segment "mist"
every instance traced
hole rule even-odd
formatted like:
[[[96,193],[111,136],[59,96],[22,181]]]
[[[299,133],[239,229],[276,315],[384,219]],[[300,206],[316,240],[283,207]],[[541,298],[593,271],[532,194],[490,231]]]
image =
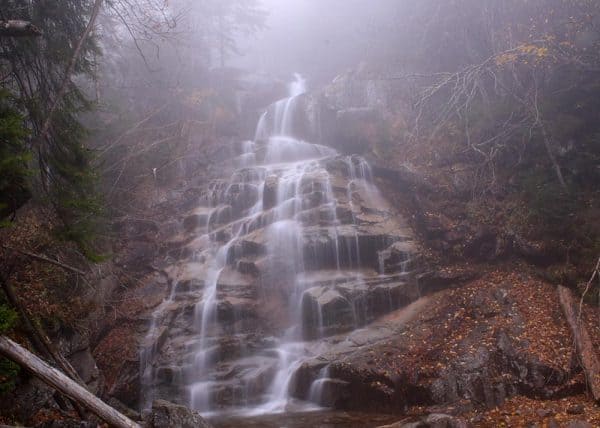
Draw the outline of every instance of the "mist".
[[[339,1],[321,2],[314,0],[292,0],[288,2],[266,1],[262,5],[268,13],[265,30],[254,39],[245,43],[246,48],[240,62],[242,66],[280,76],[288,76],[294,71],[301,71],[312,79],[323,82],[334,77],[337,73],[363,61],[381,59],[389,47],[378,43],[391,34],[397,14],[401,13],[401,2],[380,1],[370,4],[360,1]]]
[[[260,428],[565,426],[583,428],[600,425],[600,1],[581,0],[0,0],[0,422],[7,426],[64,427],[68,426]]]

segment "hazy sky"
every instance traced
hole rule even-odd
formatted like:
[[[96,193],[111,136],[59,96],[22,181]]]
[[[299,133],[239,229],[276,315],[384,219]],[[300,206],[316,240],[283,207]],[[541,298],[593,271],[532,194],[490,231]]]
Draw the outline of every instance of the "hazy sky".
[[[386,31],[392,23],[391,18],[400,0],[365,1],[361,0],[263,0],[264,7],[269,13],[267,24],[268,28],[241,48],[245,55],[238,63],[249,69],[268,72],[284,78],[296,71],[304,74],[313,79],[330,79],[334,74],[354,65],[372,55],[375,48],[377,35]]]

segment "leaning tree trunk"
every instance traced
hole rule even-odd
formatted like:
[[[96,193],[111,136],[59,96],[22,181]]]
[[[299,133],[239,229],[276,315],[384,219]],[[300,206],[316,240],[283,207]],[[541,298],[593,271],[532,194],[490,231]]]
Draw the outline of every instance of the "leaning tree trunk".
[[[50,366],[38,357],[5,336],[0,336],[0,354],[14,361],[32,373],[50,386],[56,389],[92,412],[112,426],[119,428],[141,428],[141,426],[105,403],[86,389],[56,369]]]
[[[558,290],[560,302],[564,313],[572,333],[580,361],[585,374],[589,389],[595,401],[600,403],[600,363],[595,353],[591,339],[584,324],[582,323],[579,311],[575,305],[571,291],[567,288],[559,285]]]

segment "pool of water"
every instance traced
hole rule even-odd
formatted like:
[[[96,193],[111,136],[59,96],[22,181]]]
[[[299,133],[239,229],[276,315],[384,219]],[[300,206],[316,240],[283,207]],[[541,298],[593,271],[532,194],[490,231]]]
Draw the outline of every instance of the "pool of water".
[[[247,417],[242,416],[226,417],[216,417],[209,421],[217,428],[308,428],[368,428],[391,424],[403,419],[402,416],[371,413],[342,412],[326,411],[313,411],[315,412],[292,413],[287,413]]]

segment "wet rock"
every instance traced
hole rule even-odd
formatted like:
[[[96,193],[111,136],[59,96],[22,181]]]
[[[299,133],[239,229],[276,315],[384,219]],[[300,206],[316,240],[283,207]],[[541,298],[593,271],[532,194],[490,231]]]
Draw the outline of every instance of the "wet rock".
[[[232,323],[241,320],[248,321],[256,317],[256,303],[254,299],[242,298],[238,298],[231,296],[227,296],[220,300],[217,305],[217,317],[220,322],[227,323]]]
[[[469,424],[463,419],[444,414],[431,414],[418,421],[410,423],[400,422],[390,425],[383,426],[378,428],[468,428]]]
[[[330,408],[334,408],[338,407],[338,402],[347,401],[350,393],[349,382],[336,379],[325,379],[320,381],[320,390],[318,395],[316,404]]]
[[[152,405],[152,410],[147,419],[149,428],[211,428],[212,426],[197,413],[193,412],[185,406],[174,404],[164,400],[155,400]]]
[[[314,287],[305,292],[302,299],[302,314],[303,330],[305,337],[317,337],[324,334],[331,334],[354,326],[354,317],[351,303],[337,291],[323,287]]]
[[[183,220],[183,226],[186,232],[191,232],[201,227],[206,226],[208,219],[206,215],[202,214],[192,214],[188,216]]]
[[[418,292],[413,284],[402,282],[395,282],[378,285],[368,291],[366,298],[368,314],[367,318],[370,322],[372,316],[382,315],[407,305],[418,298]]]
[[[276,175],[271,175],[266,178],[264,186],[263,197],[263,206],[265,210],[272,209],[270,208],[274,207],[277,201],[277,194],[279,179]]]
[[[248,274],[257,277],[260,273],[260,272],[259,268],[255,262],[248,260],[244,259],[237,261],[237,269],[240,273],[244,274]]]
[[[234,184],[231,184],[226,191],[225,200],[231,207],[232,215],[236,218],[242,214],[246,210],[256,204],[259,194],[259,190],[255,184],[247,183],[238,183]]]
[[[290,396],[306,400],[310,399],[310,394],[309,394],[311,386],[319,377],[320,372],[324,367],[328,365],[328,362],[320,359],[312,359],[302,363],[300,367],[294,373],[290,382]]]
[[[380,252],[379,256],[380,272],[384,273],[405,272],[409,270],[411,266],[410,262],[415,256],[414,242],[408,241],[400,241],[393,244],[386,249]]]

